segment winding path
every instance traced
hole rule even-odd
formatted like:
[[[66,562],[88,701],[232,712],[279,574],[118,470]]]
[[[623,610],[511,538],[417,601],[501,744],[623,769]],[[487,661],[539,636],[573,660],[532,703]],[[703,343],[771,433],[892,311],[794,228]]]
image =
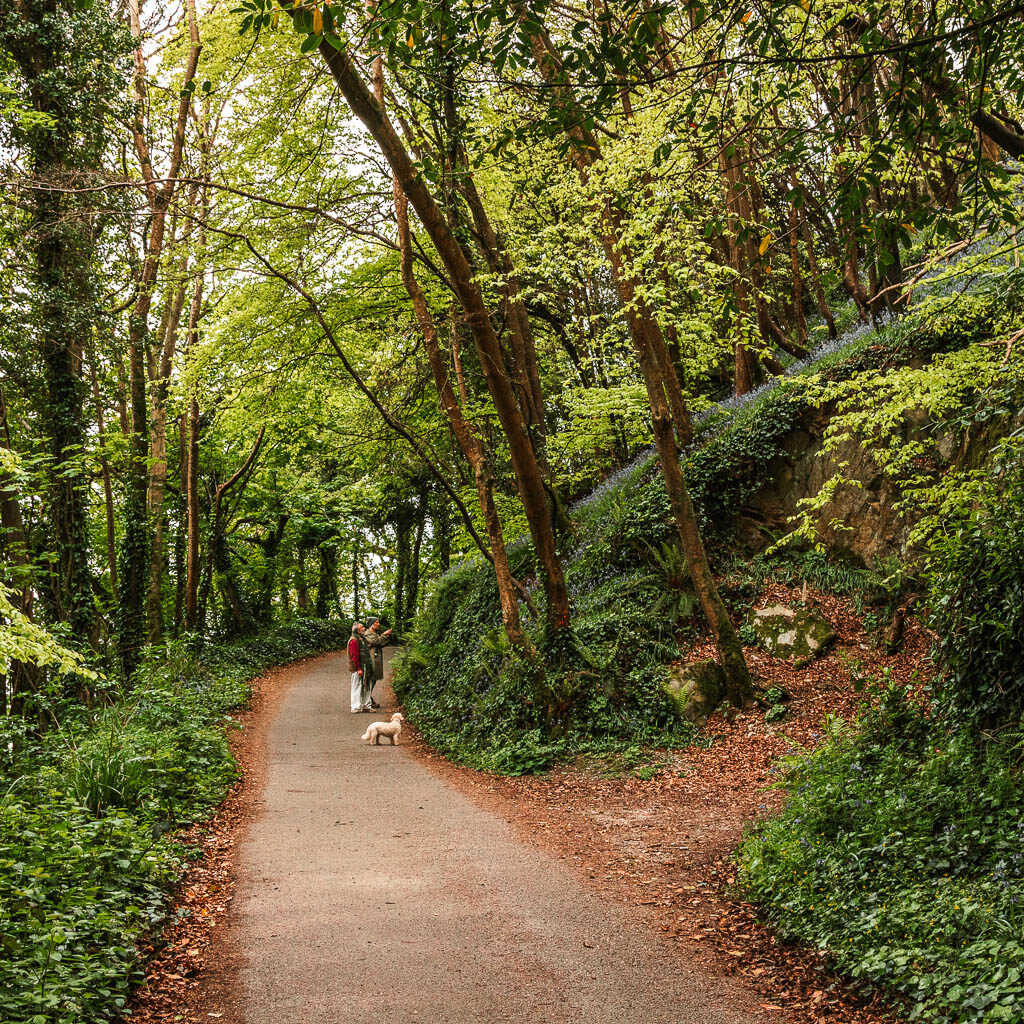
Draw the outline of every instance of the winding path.
[[[289,690],[269,731],[267,786],[262,807],[239,849],[236,897],[230,940],[243,959],[233,987],[236,1013],[248,1024],[327,1024],[509,1022],[520,1024],[641,1024],[736,1024],[752,1020],[750,997],[726,980],[708,978],[687,965],[641,916],[603,899],[560,862],[524,844],[509,826],[436,778],[406,747],[371,746],[358,740],[367,723],[393,711],[394,696],[386,685],[377,688],[385,707],[377,716],[350,714],[344,656],[332,656],[311,664]]]

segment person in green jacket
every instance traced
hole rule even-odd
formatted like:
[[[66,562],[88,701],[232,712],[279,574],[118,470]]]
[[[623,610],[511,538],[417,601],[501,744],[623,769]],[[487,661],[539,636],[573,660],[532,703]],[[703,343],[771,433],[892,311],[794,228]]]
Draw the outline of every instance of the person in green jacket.
[[[371,707],[375,709],[381,707],[373,698],[373,688],[376,682],[382,679],[384,675],[383,654],[383,647],[387,645],[392,632],[390,628],[382,633],[380,629],[381,624],[379,618],[373,617],[368,621],[366,630],[363,637],[371,656],[371,680],[369,686],[370,702]]]

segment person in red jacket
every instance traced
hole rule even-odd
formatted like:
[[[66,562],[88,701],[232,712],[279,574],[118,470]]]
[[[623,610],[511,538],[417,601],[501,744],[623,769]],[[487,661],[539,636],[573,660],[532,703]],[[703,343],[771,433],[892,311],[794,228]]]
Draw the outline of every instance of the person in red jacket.
[[[365,628],[362,623],[355,622],[352,627],[352,633],[347,647],[349,664],[351,690],[350,705],[352,714],[371,710],[369,692],[365,681],[366,677],[363,664],[363,645],[360,640]]]

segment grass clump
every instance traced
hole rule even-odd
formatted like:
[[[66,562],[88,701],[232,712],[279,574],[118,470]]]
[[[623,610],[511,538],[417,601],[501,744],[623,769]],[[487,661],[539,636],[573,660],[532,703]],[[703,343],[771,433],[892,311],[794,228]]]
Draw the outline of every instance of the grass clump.
[[[6,1024],[78,1024],[116,1019],[124,1009],[132,986],[143,978],[137,941],[162,924],[169,909],[168,897],[191,851],[174,840],[175,829],[201,818],[224,797],[236,774],[225,734],[229,711],[246,701],[249,679],[272,665],[345,644],[349,623],[297,620],[260,637],[223,647],[209,647],[198,660],[182,642],[152,653],[127,690],[100,707],[49,709],[59,723],[38,737],[13,726],[0,739],[0,1001],[0,1019]]]

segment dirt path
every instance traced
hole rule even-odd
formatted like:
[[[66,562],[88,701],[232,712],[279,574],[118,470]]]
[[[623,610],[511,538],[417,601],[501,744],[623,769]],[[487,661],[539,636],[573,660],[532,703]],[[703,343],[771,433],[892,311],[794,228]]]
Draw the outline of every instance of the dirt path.
[[[231,924],[210,952],[233,977],[212,1017],[243,1020],[247,1024],[370,1024],[374,1022],[520,1022],[526,1024],[641,1022],[739,1024],[757,1016],[747,993],[728,980],[709,979],[683,960],[641,915],[603,899],[556,859],[523,843],[509,826],[431,773],[406,747],[371,747],[358,739],[374,716],[349,713],[342,655],[311,663],[288,690],[269,732],[267,784],[261,809],[238,850],[237,879]],[[389,688],[377,687],[386,715],[393,701]]]

